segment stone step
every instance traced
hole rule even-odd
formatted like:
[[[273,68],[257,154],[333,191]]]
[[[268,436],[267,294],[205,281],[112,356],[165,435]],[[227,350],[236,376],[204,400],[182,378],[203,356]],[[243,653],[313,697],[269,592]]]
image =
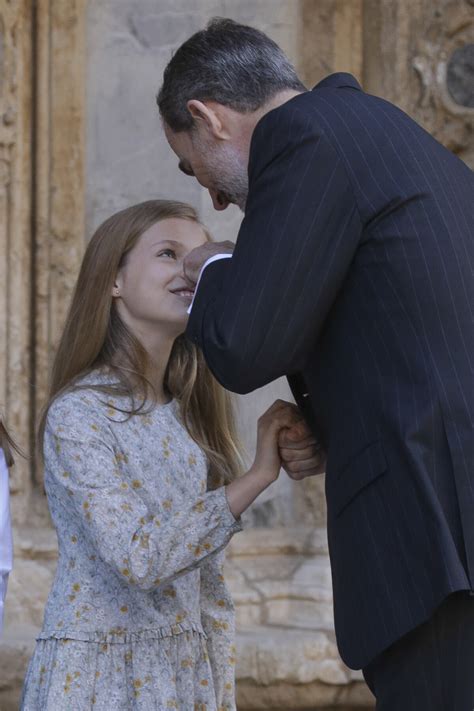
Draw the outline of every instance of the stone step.
[[[35,640],[40,628],[30,625],[15,625],[5,629],[0,641],[0,711],[17,711],[19,699],[28,662],[33,652]]]
[[[233,548],[227,559],[225,575],[235,603],[238,629],[261,624],[309,629],[333,629],[332,585],[329,559],[324,550],[322,531],[287,530],[276,531],[273,540],[265,535],[255,540],[257,531],[252,531],[240,549],[240,554]],[[315,537],[319,537],[320,545],[314,546]]]
[[[29,560],[51,560],[55,561],[57,557],[57,539],[55,531],[49,526],[32,528],[27,526],[23,526],[14,529],[14,553],[16,558],[20,557]]]
[[[263,552],[267,555],[304,555],[308,556],[317,555],[328,555],[327,533],[324,527],[311,528],[307,526],[280,526],[269,528],[252,528],[246,529],[233,537],[226,550],[229,558],[238,557],[248,557],[259,555]]]
[[[333,632],[325,630],[298,630],[282,627],[261,626],[253,629],[239,632],[237,637],[238,661],[236,672],[238,704],[239,711],[257,711],[264,709],[274,711],[307,711],[326,708],[337,709],[374,709],[374,700],[363,679],[361,672],[348,669],[339,657]]]

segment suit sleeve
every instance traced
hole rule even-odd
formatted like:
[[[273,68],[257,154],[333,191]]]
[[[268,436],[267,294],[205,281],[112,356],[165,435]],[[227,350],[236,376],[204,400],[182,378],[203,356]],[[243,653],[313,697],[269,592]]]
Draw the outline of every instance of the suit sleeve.
[[[266,115],[256,127],[252,141],[249,169],[249,198],[232,259],[213,262],[203,272],[188,325],[187,334],[202,350],[211,370],[224,387],[234,392],[247,393],[279,377],[301,371],[309,352],[316,342],[327,314],[344,279],[360,239],[362,227],[353,192],[341,159],[313,118],[293,107],[290,103]]]

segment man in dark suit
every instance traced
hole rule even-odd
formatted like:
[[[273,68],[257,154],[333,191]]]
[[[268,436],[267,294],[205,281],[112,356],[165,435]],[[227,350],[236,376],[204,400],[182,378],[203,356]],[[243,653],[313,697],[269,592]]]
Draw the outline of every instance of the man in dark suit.
[[[201,348],[216,378],[229,390],[245,394],[285,374],[311,428],[327,450],[326,493],[337,641],[342,658],[351,668],[361,668],[381,711],[472,711],[474,704],[474,445],[472,429],[474,340],[472,328],[474,237],[472,172],[399,109],[382,99],[365,94],[353,76],[335,73],[307,92],[281,50],[264,34],[228,20],[216,20],[181,46],[167,66],[158,102],[168,140],[179,159],[181,169],[209,189],[216,210],[236,202],[246,212],[233,253],[229,244],[210,245],[191,254],[185,266],[187,277],[197,285],[187,333]]]

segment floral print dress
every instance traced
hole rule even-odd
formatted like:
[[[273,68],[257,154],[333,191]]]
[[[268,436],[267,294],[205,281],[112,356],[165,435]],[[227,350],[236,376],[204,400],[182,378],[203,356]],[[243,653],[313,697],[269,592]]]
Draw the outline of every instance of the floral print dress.
[[[207,459],[180,422],[176,401],[125,420],[123,398],[111,398],[90,388],[63,393],[50,407],[44,441],[46,493],[59,544],[59,558],[55,580],[47,602],[43,626],[27,672],[20,706],[25,711],[147,710],[231,711],[235,709],[234,672],[235,660],[233,604],[223,577],[223,549],[242,524],[230,512],[224,487],[207,492]],[[96,370],[84,383],[113,383],[112,375]]]

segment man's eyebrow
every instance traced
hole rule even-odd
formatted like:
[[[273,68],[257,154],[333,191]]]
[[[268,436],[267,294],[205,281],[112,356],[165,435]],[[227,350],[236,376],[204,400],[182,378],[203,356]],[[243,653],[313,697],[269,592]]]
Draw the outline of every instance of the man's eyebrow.
[[[179,161],[179,165],[178,166],[180,170],[184,173],[189,176],[194,176],[194,174],[191,168],[184,163],[183,161]]]

